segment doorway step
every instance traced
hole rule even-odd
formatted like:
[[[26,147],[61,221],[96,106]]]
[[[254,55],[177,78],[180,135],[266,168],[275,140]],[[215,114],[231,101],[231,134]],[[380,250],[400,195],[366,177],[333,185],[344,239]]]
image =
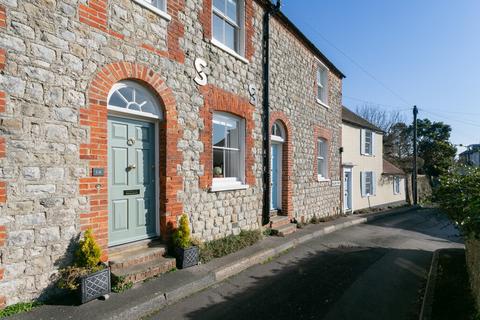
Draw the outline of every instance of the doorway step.
[[[284,237],[295,232],[297,227],[296,228],[296,224],[292,223],[291,222],[289,217],[287,216],[275,216],[270,219],[270,227],[272,231],[272,233],[278,236],[283,237]]]
[[[111,248],[109,256],[109,264],[111,271],[115,276],[122,277],[127,282],[137,283],[149,278],[165,273],[175,268],[175,258],[166,257],[166,245],[157,240],[146,240],[122,246]]]

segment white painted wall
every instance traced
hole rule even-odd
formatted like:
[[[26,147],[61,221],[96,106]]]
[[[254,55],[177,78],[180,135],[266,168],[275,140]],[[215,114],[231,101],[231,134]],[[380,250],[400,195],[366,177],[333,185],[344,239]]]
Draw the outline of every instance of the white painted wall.
[[[394,177],[383,175],[383,135],[379,133],[374,133],[374,151],[372,156],[364,155],[361,154],[361,128],[344,123],[342,125],[342,144],[343,148],[342,161],[343,165],[352,165],[352,209],[353,211],[376,206],[380,206],[406,200],[405,183],[405,178],[401,177],[399,194],[394,194]],[[362,197],[361,188],[361,171],[374,171],[376,179],[376,192],[374,196]]]

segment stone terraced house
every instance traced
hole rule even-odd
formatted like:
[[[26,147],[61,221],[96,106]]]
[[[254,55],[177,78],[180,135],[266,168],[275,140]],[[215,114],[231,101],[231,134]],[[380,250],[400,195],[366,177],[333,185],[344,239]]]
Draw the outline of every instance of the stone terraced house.
[[[164,245],[146,246],[145,239],[166,239],[182,213],[188,214],[194,237],[207,241],[271,224],[282,233],[292,232],[289,221],[305,221],[314,216],[329,216],[341,213],[341,173],[342,73],[280,12],[267,0],[0,0],[0,306],[48,296],[52,289],[52,275],[71,260],[71,245],[85,229],[91,228],[104,251],[104,258],[121,274],[128,274],[133,261],[125,261],[125,256],[136,257],[136,269],[146,260],[145,269],[131,279],[138,280],[169,269],[172,261],[162,256],[165,251]]]

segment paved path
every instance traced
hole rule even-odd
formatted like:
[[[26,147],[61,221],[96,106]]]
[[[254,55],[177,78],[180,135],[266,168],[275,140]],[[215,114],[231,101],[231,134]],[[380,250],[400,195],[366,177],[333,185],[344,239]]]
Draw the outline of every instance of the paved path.
[[[432,253],[435,249],[447,247],[464,247],[457,231],[445,218],[435,210],[419,210],[382,219],[372,223],[348,228],[310,241],[267,263],[253,267],[211,288],[187,298],[152,315],[150,319],[290,319],[326,319],[330,320],[353,319],[357,320],[368,319],[417,319]]]

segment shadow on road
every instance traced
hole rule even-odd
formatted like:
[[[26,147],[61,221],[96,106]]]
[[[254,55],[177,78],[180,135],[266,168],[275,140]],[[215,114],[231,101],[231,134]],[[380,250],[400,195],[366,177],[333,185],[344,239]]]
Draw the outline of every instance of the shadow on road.
[[[175,319],[179,318],[194,319],[308,319],[347,319],[417,319],[421,301],[418,298],[426,276],[426,269],[431,257],[431,252],[418,250],[402,250],[379,248],[344,247],[325,251],[313,252],[304,259],[277,259],[271,273],[262,277],[247,275],[239,279],[227,280],[228,284],[216,288],[215,294],[209,294],[197,303],[204,306],[200,309],[182,314],[159,314],[157,319]],[[382,269],[371,268],[382,258]]]
[[[400,214],[395,217],[398,219],[380,219],[367,224],[377,226],[388,228],[400,229],[424,234],[434,238],[443,239],[445,243],[450,242],[461,244],[465,243],[458,229],[439,209],[432,208],[418,209],[414,212],[404,216],[403,220]],[[412,219],[412,215],[416,216],[420,219]]]

